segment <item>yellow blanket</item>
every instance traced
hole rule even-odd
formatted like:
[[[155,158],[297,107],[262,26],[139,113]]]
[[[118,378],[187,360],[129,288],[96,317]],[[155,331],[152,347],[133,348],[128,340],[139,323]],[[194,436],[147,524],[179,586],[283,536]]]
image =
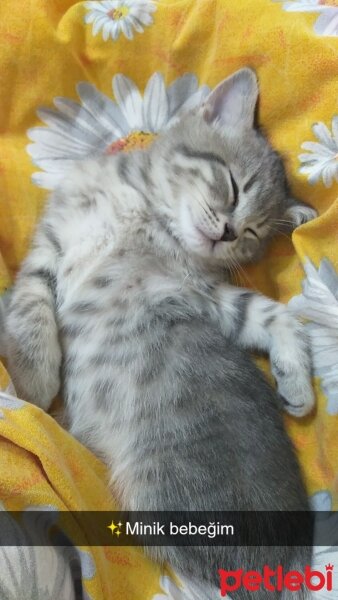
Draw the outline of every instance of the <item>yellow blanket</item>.
[[[46,199],[46,189],[53,189],[73,160],[92,154],[143,147],[180,111],[196,105],[220,80],[246,64],[256,69],[260,83],[260,120],[274,146],[284,155],[294,193],[318,209],[320,217],[295,231],[292,241],[282,236],[273,243],[261,264],[246,269],[242,282],[292,306],[309,320],[307,327],[312,338],[318,403],[316,415],[300,421],[285,417],[305,474],[308,491],[316,508],[338,507],[338,249],[337,245],[338,119],[335,115],[338,89],[338,0],[161,0],[107,0],[99,2],[76,2],[72,0],[24,0],[20,2],[0,2],[0,100],[1,150],[0,291],[10,287],[17,269],[27,251],[32,231]],[[51,505],[60,510],[112,510],[115,505],[106,485],[107,473],[101,463],[40,410],[3,393],[0,397],[0,498],[6,510]],[[83,562],[82,576],[88,600],[162,600],[181,597],[172,579],[162,576],[158,567],[149,563],[136,548],[82,548],[88,560]],[[3,366],[0,370],[0,385],[4,391],[10,382]]]

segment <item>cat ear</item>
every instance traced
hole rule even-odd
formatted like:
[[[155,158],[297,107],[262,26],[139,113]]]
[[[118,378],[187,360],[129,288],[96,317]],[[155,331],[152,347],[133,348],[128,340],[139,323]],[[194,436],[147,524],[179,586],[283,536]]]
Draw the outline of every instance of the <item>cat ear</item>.
[[[218,120],[222,126],[247,129],[253,127],[254,123],[255,109],[258,96],[258,85],[256,76],[253,70],[244,67],[220,83],[208,96],[203,106],[203,116],[206,121],[210,123]]]
[[[284,215],[285,222],[289,222],[289,229],[292,230],[299,226],[312,220],[317,217],[317,211],[305,203],[292,198],[289,199],[289,204]]]

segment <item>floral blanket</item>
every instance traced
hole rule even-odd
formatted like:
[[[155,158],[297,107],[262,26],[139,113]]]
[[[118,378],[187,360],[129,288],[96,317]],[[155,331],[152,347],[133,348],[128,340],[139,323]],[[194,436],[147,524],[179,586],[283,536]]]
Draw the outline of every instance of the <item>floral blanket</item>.
[[[338,508],[338,226],[338,110],[338,0],[160,0],[112,0],[80,2],[73,0],[26,0],[0,3],[1,207],[0,232],[0,292],[10,287],[17,269],[27,251],[33,229],[50,189],[54,188],[74,161],[86,156],[144,147],[179,114],[197,105],[218,82],[245,64],[256,69],[260,81],[260,121],[274,146],[283,154],[294,194],[318,208],[319,218],[295,231],[291,240],[283,236],[276,239],[260,264],[244,269],[241,282],[287,304],[306,319],[313,349],[315,386],[318,401],[316,415],[300,420],[284,417],[302,465],[309,495],[316,509]],[[16,398],[3,362],[0,368],[0,494],[1,510],[45,508],[58,513],[63,510],[113,510],[116,506],[107,486],[107,474],[103,465],[44,412]],[[146,560],[138,548],[76,547],[77,575],[87,600],[176,600],[191,597],[179,581]],[[0,547],[1,599],[71,598],[69,578],[73,572],[64,577],[58,566],[61,553],[35,552],[28,555]],[[37,568],[43,564],[54,564],[53,576],[41,578]],[[14,560],[16,576],[9,569]]]

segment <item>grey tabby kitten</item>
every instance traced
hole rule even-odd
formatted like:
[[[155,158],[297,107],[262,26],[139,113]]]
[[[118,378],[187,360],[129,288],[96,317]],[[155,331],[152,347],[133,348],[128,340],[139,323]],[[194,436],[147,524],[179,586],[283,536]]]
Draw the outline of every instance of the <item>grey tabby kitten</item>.
[[[260,131],[253,127],[258,88],[254,72],[244,68],[219,84],[199,110],[182,117],[146,151],[95,158],[79,163],[51,197],[34,238],[32,250],[24,262],[15,284],[7,321],[7,340],[10,371],[19,395],[47,410],[61,383],[72,434],[104,458],[111,467],[112,488],[123,508],[129,510],[306,510],[308,506],[297,462],[280,414],[278,397],[248,356],[251,348],[268,353],[280,396],[284,398],[287,412],[298,417],[308,414],[314,406],[308,345],[303,328],[286,307],[254,292],[232,286],[228,272],[234,264],[257,260],[279,223],[289,224],[291,229],[315,217],[315,210],[291,197],[281,161]],[[157,560],[166,560],[182,574],[217,586],[217,569],[280,563],[289,569],[309,560],[307,550],[287,548],[233,548],[153,548]],[[247,598],[244,589],[233,598]],[[268,599],[280,597],[269,591]]]

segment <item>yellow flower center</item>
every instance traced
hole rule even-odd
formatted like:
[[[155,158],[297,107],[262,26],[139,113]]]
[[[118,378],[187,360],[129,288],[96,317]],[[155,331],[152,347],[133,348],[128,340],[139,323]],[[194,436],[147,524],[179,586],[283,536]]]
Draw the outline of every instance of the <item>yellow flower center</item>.
[[[129,8],[125,6],[121,6],[121,7],[114,9],[113,9],[108,12],[108,16],[113,20],[115,21],[120,20],[126,17],[126,14],[127,16],[129,12]]]
[[[106,154],[115,154],[120,151],[129,152],[136,149],[140,150],[145,148],[151,144],[154,140],[156,138],[156,134],[151,133],[142,131],[134,131],[127,136],[119,139],[112,143],[106,150]]]
[[[338,7],[338,0],[319,0],[319,5],[325,5],[329,6]]]

